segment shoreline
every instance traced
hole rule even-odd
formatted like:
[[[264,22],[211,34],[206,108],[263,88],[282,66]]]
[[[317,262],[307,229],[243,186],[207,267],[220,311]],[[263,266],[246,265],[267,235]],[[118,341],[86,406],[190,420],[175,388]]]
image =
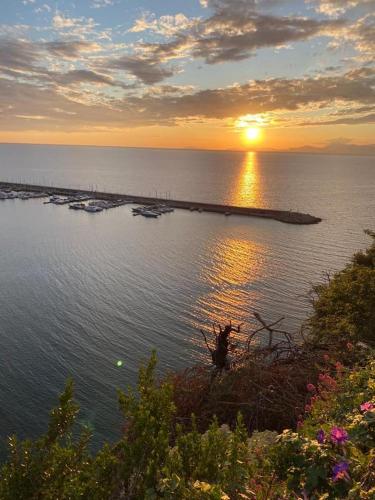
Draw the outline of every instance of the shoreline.
[[[20,183],[4,182],[0,182],[0,189],[11,189],[17,191],[24,191],[45,192],[49,194],[64,195],[71,196],[80,193],[89,195],[105,200],[130,200],[136,204],[151,205],[159,203],[165,203],[174,208],[183,209],[192,211],[218,213],[226,215],[238,215],[271,219],[285,223],[297,225],[307,225],[316,224],[322,221],[322,219],[308,214],[283,210],[276,210],[251,207],[246,207],[179,200],[175,200],[163,198],[139,196],[121,193],[111,193],[98,191],[46,186]]]

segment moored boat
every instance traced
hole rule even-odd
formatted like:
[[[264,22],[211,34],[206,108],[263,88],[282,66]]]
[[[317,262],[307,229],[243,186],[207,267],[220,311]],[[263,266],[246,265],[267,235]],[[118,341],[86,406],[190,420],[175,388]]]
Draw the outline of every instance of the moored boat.
[[[78,210],[84,210],[86,207],[87,206],[83,203],[74,203],[69,205],[69,209]]]
[[[154,211],[148,210],[144,210],[145,211],[141,212],[141,215],[147,218],[155,218],[159,217],[160,213]]]
[[[87,212],[91,213],[95,213],[103,211],[103,208],[98,206],[88,205],[90,206],[85,206],[84,210]]]

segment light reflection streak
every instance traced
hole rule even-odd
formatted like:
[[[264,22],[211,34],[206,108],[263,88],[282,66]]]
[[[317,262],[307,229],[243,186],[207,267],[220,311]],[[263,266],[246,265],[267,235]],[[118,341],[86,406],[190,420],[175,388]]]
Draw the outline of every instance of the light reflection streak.
[[[259,297],[259,292],[256,284],[261,277],[263,272],[265,251],[262,245],[243,238],[229,238],[213,241],[211,249],[212,254],[211,265],[202,270],[202,280],[207,284],[207,291],[197,299],[194,314],[195,320],[194,328],[210,328],[213,323],[225,324],[230,320],[236,323],[249,323],[251,312],[255,310]]]
[[[259,163],[257,153],[253,152],[248,152],[245,157],[234,188],[229,203],[233,205],[242,206],[248,206],[263,207],[263,199]]]

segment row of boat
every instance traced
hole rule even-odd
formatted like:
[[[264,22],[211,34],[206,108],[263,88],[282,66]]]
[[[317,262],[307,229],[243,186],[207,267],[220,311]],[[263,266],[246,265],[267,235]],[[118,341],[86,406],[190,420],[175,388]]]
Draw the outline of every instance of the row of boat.
[[[51,196],[48,202],[45,203],[50,203],[58,205],[64,205],[69,204],[69,209],[76,210],[82,210],[87,212],[94,213],[100,212],[106,209],[114,208],[125,204],[130,202],[127,200],[116,200],[112,201],[106,200],[97,200],[91,201],[87,204],[83,203],[91,199],[89,195],[82,194],[78,194],[73,196],[68,197],[64,197],[56,195]]]
[[[57,205],[63,205],[75,202],[82,202],[90,199],[90,196],[83,194],[75,194],[77,195],[65,197],[57,195],[52,195],[49,199],[49,201],[44,203],[51,203]]]
[[[92,197],[86,194],[76,192],[76,194],[69,196],[53,195],[49,197],[49,200],[44,202],[46,204],[50,203],[57,205],[69,205],[69,209],[76,210],[82,210],[91,213],[96,213],[101,211],[130,203],[134,203],[134,201],[129,199],[107,200],[92,200]],[[132,214],[135,216],[140,215],[147,218],[157,218],[163,214],[167,213],[174,212],[173,208],[164,204],[155,204],[153,205],[140,206],[132,209]],[[45,198],[49,196],[47,193],[26,191],[14,191],[5,189],[0,191],[0,200],[12,199],[16,199],[16,198],[24,200],[35,198]]]
[[[89,202],[86,206],[86,204],[81,202],[69,204],[69,208],[75,210],[83,210],[87,212],[93,213],[100,212],[104,210],[117,207],[128,203],[128,201],[120,200],[115,201],[103,200],[96,200]]]
[[[36,192],[32,192],[26,191],[28,192],[19,191],[3,190],[5,191],[0,191],[0,200],[14,199],[29,200],[27,199],[38,198],[43,198],[47,196],[49,196],[45,193]]]
[[[162,214],[174,212],[173,208],[167,205],[151,205],[149,206],[145,206],[137,207],[132,209],[133,216],[142,215],[143,217],[150,218],[157,218]]]

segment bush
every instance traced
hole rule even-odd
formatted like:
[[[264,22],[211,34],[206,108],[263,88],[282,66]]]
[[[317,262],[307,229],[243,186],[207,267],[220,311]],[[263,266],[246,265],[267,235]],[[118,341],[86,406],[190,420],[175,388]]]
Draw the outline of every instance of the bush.
[[[375,347],[375,241],[365,253],[360,252],[355,255],[351,263],[342,271],[338,273],[326,283],[313,288],[317,298],[314,301],[314,313],[310,321],[313,338],[319,342],[325,341],[332,342],[355,342],[362,341]],[[375,233],[367,232],[374,239]]]

